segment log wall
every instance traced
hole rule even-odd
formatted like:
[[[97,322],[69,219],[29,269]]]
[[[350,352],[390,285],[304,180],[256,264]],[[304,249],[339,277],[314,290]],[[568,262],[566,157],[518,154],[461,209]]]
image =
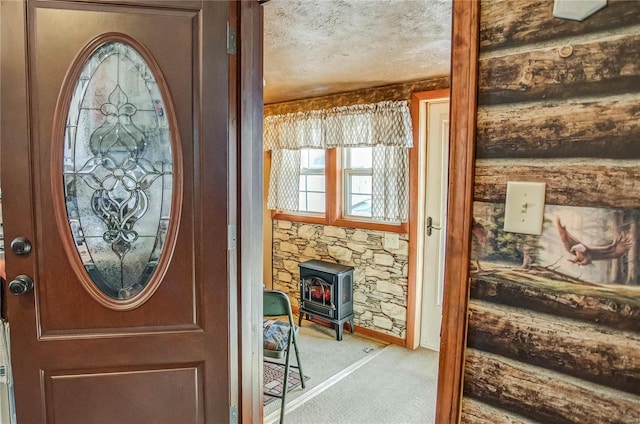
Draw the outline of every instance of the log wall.
[[[547,183],[546,204],[620,210],[640,208],[640,48],[640,8],[635,1],[609,0],[607,7],[581,22],[553,18],[552,0],[481,0],[480,48],[476,162],[474,201],[504,204],[507,181],[541,181]],[[640,423],[640,287],[601,287],[554,277],[543,270],[518,270],[514,267],[503,271],[488,270],[473,273],[462,411],[462,422],[518,423],[523,422],[566,423]]]

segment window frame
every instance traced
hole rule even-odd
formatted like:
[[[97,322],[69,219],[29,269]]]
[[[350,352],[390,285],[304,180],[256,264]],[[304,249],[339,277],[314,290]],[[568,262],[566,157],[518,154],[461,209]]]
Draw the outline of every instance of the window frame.
[[[342,153],[341,148],[325,149],[325,214],[311,213],[286,213],[275,210],[271,210],[271,219],[276,220],[283,220],[293,222],[316,224],[349,228],[399,233],[408,233],[410,218],[406,221],[398,223],[386,223],[365,218],[361,219],[351,216],[343,216],[343,190]],[[417,170],[409,160],[409,193],[412,193],[411,187],[417,176]],[[415,200],[410,195],[409,202],[409,211],[413,206]],[[411,147],[410,156],[411,156],[415,147]]]
[[[317,191],[313,191],[308,189],[308,180],[305,179],[305,188],[304,193],[307,193],[307,197],[306,201],[307,207],[309,202],[308,199],[308,193],[325,193],[325,212],[318,212],[306,210],[298,212],[303,215],[325,215],[327,207],[326,188],[327,190],[326,176],[327,172],[326,171],[327,166],[326,161],[326,150],[324,150],[325,156],[325,167],[321,169],[309,167],[305,168],[300,167],[300,177],[315,176],[323,175],[325,180],[324,188],[324,192]],[[301,149],[301,151],[316,150],[320,149]],[[301,193],[302,192],[299,188],[298,192]]]
[[[343,195],[342,200],[343,210],[343,214],[347,217],[355,219],[359,219],[375,221],[373,218],[365,216],[360,216],[348,213],[349,205],[349,195],[359,195],[366,196],[366,193],[354,193],[351,188],[352,184],[351,185],[350,177],[355,176],[372,176],[372,170],[370,172],[365,169],[342,168],[343,181],[345,185],[343,188]],[[373,195],[367,194],[371,197]]]
[[[371,217],[354,215],[348,213],[349,205],[349,198],[350,194],[353,195],[353,191],[351,188],[351,176],[368,176],[373,178],[373,167],[367,168],[356,168],[350,167],[344,164],[339,171],[342,175],[344,185],[342,187],[343,191],[342,200],[342,212],[345,218],[349,219],[376,222],[381,222],[376,220]],[[351,158],[351,153],[348,151],[354,147],[345,147],[340,149],[341,157],[345,163],[347,157]],[[373,156],[373,149],[369,146],[371,153]],[[372,193],[369,195],[372,200]],[[361,147],[355,147],[356,148],[363,148]]]

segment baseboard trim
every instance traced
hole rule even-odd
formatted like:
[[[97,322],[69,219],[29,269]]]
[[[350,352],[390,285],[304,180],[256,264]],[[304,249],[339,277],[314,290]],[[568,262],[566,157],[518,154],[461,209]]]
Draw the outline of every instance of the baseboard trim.
[[[406,347],[406,340],[398,337],[360,326],[354,324],[354,332],[360,335],[372,338],[376,340],[404,347]],[[332,328],[333,324],[318,317],[310,316],[309,321],[328,328]],[[293,316],[299,316],[299,307],[292,307]],[[344,331],[350,331],[350,325],[348,322],[344,324]]]
[[[355,325],[354,328],[354,332],[359,334],[386,342],[392,344],[401,346],[406,348],[406,340],[401,338],[376,331],[368,328],[362,327]]]

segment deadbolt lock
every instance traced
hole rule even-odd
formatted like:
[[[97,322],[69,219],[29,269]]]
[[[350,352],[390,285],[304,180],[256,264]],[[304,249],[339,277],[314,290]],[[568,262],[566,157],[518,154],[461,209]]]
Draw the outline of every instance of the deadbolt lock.
[[[31,242],[27,239],[23,237],[16,237],[11,243],[11,248],[14,253],[21,256],[29,254],[32,248]]]

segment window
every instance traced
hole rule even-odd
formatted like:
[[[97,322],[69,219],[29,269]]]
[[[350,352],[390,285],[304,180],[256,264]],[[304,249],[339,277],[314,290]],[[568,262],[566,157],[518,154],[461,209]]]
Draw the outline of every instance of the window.
[[[343,216],[372,218],[372,181],[373,177],[372,154],[372,147],[358,147],[356,148],[343,148],[343,191],[344,195],[343,204],[344,208],[343,212]]]
[[[299,201],[299,212],[325,213],[325,151],[320,149],[301,149],[300,166]]]
[[[409,149],[399,149],[400,155],[380,154],[388,149],[377,147],[361,147],[321,149],[301,149],[297,151],[299,159],[286,156],[284,161],[275,160],[279,157],[279,151],[273,150],[271,173],[272,177],[277,167],[289,170],[286,175],[293,175],[294,170],[298,188],[295,198],[298,205],[297,209],[286,209],[273,207],[272,217],[276,219],[336,226],[396,232],[407,232],[407,219],[385,219],[380,214],[402,201],[408,203],[407,190],[402,188],[405,184],[394,184],[395,178],[384,178],[383,174],[397,171],[407,176],[409,172],[408,161],[404,160]],[[380,164],[376,162],[376,156],[393,161]],[[294,168],[285,165],[294,163],[299,164]]]
[[[409,176],[408,152],[414,143],[407,101],[385,101],[370,104],[360,104],[266,116],[264,123],[264,149],[271,152],[269,190],[266,207],[273,210],[272,216],[281,219],[327,225],[405,232],[408,220]]]

